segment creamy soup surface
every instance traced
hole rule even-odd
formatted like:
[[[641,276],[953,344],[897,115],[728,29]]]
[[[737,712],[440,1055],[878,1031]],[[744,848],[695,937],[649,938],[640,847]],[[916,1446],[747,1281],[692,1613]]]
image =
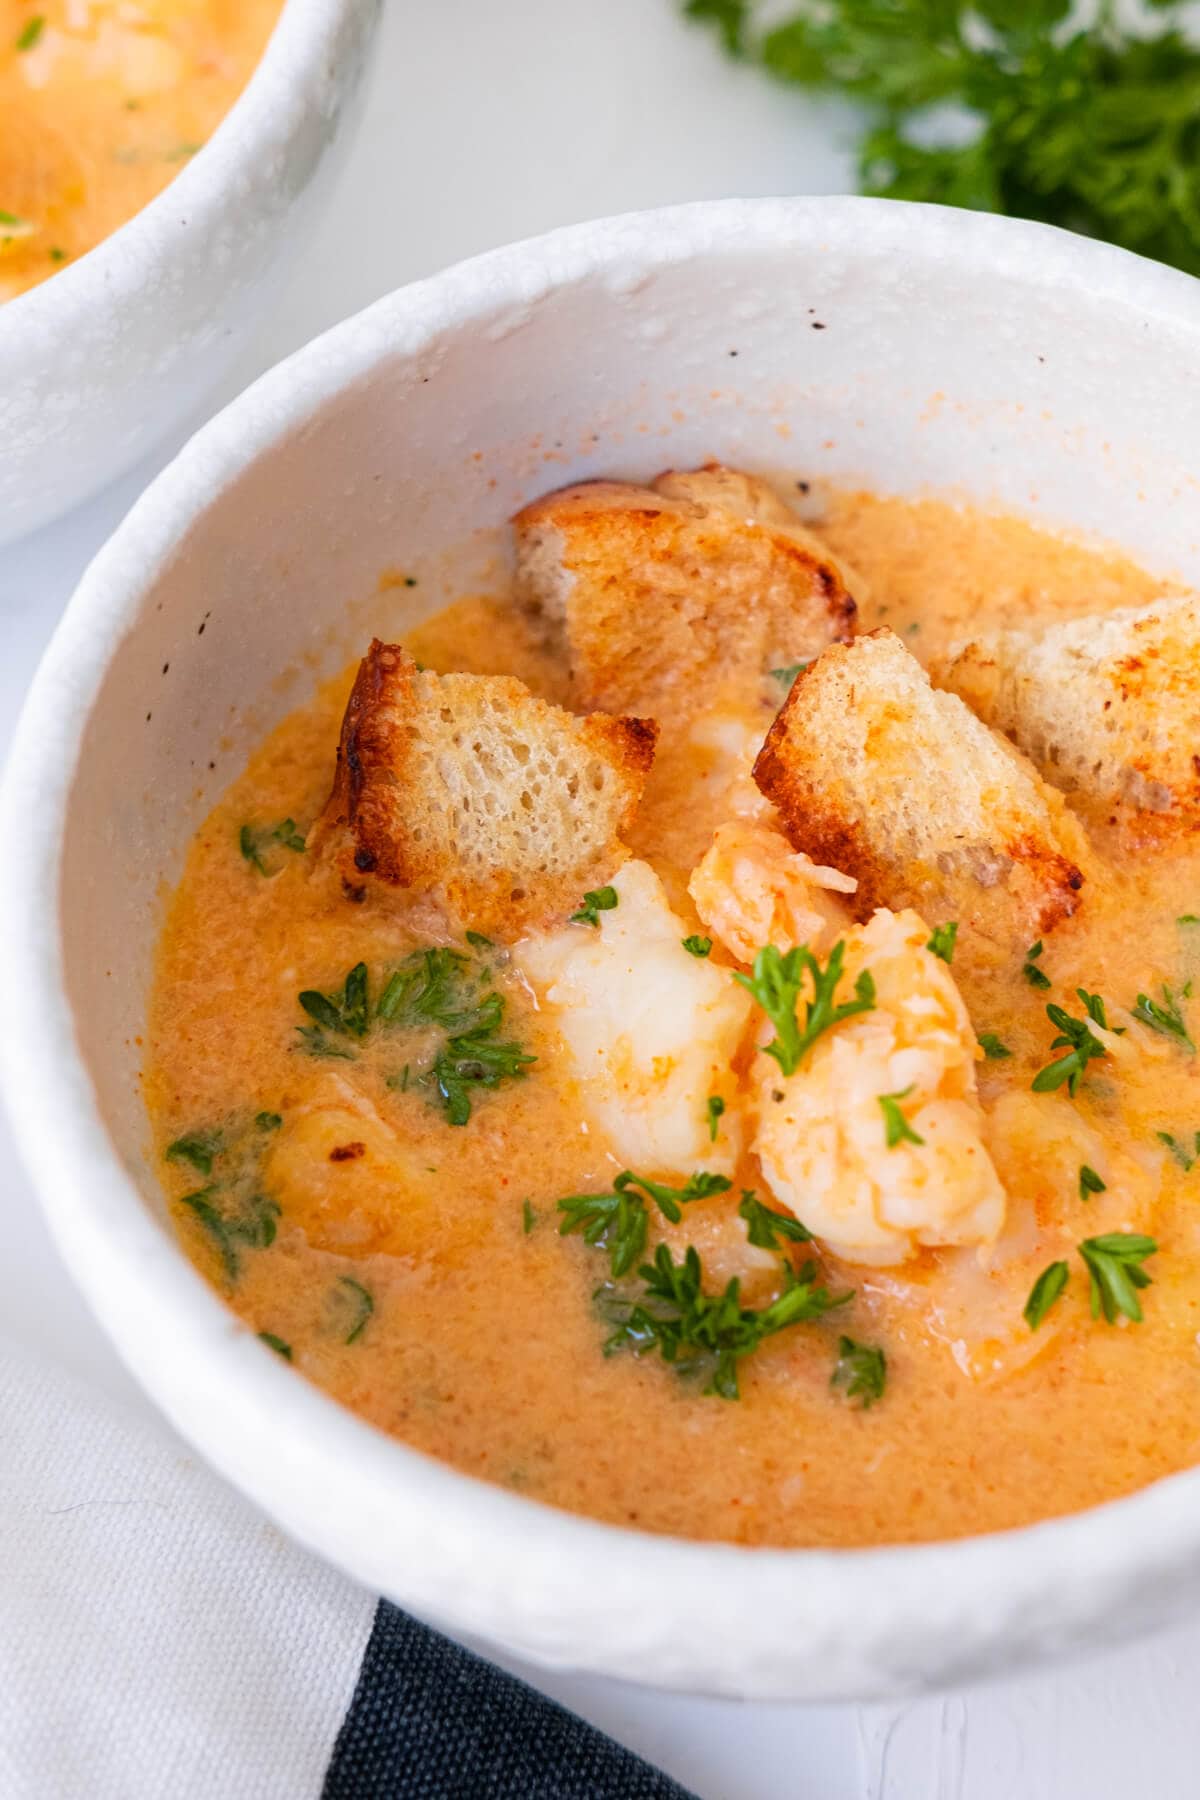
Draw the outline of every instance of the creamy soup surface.
[[[159,950],[143,1085],[174,1215],[187,1250],[244,1321],[305,1376],[382,1429],[459,1468],[565,1509],[652,1531],[756,1545],[848,1546],[936,1539],[1021,1525],[1119,1496],[1200,1459],[1200,1164],[1190,1173],[1200,1122],[1198,1063],[1177,1038],[1127,1025],[1136,1053],[1092,1064],[1077,1092],[1031,1093],[1034,1074],[1051,1060],[1047,1001],[1078,1011],[1076,988],[1105,996],[1113,1019],[1169,983],[1185,1022],[1200,1030],[1189,989],[1199,967],[1200,853],[1187,837],[1131,854],[1093,827],[1085,905],[1050,934],[1040,958],[1053,992],[1024,974],[1028,944],[999,957],[960,937],[951,966],[975,1030],[1009,1053],[977,1062],[988,1149],[1008,1196],[1007,1224],[993,1249],[928,1250],[888,1268],[839,1261],[818,1244],[782,1246],[797,1262],[815,1254],[820,1282],[853,1298],[822,1317],[772,1335],[737,1365],[738,1399],[703,1391],[711,1369],[681,1373],[656,1354],[603,1353],[613,1327],[604,1251],[559,1230],[561,1198],[610,1190],[623,1161],[582,1114],[553,1020],[500,947],[468,942],[386,903],[351,904],[302,845],[327,796],[350,669],[271,733],[199,830],[168,912]],[[1127,561],[970,509],[846,492],[830,496],[819,528],[827,544],[862,576],[861,627],[887,623],[922,661],[975,623],[1053,618],[1153,600],[1162,586]],[[297,1004],[303,990],[343,999],[346,972],[365,963],[372,1008],[403,959],[430,944],[455,947],[505,1004],[503,1036],[533,1058],[521,1076],[473,1093],[469,1121],[454,1125],[420,1077],[429,1057],[418,1033],[338,1037]],[[686,885],[729,801],[703,730],[664,735],[628,845],[657,872],[689,933],[701,931]],[[550,701],[566,700],[566,671],[504,594],[461,598],[404,639],[427,669],[513,674]],[[1153,1235],[1139,1322],[1092,1316],[1079,1240],[1110,1232]],[[651,1213],[650,1244],[698,1245],[711,1276],[739,1192],[768,1195],[756,1158],[743,1153],[730,1193],[687,1203],[678,1225]],[[1022,1315],[1035,1278],[1056,1259],[1069,1264],[1069,1285],[1034,1331]],[[783,695],[769,683],[738,705],[765,732]],[[877,1361],[839,1369],[840,1339],[885,1353],[883,1392]],[[681,1186],[687,1171],[639,1170]]]
[[[282,6],[282,0],[0,0],[0,303],[24,292],[97,245],[150,201],[207,141],[252,75]]]

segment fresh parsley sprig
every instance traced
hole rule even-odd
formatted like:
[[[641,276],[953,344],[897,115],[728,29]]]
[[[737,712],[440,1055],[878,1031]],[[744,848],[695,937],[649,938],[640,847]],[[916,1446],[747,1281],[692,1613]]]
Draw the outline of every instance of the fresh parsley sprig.
[[[1200,49],[1184,30],[1185,0],[1153,0],[1153,27],[1140,8],[1121,9],[1111,0],[1081,9],[1063,0],[797,0],[782,11],[768,0],[683,0],[686,14],[715,28],[728,51],[803,89],[847,95],[870,109],[858,146],[858,184],[864,193],[960,206],[1045,220],[1200,273],[1200,169],[1194,151],[1194,123],[1200,114]],[[967,112],[970,130],[937,130],[942,114]]]
[[[729,1178],[706,1171],[696,1171],[682,1188],[672,1188],[625,1170],[614,1179],[612,1192],[571,1195],[557,1202],[557,1209],[563,1216],[559,1229],[561,1236],[581,1232],[586,1243],[609,1252],[612,1277],[616,1280],[627,1273],[645,1251],[648,1231],[647,1198],[672,1224],[681,1221],[683,1204],[730,1190]]]
[[[1156,1002],[1144,993],[1139,992],[1132,1010],[1133,1016],[1156,1032],[1174,1039],[1188,1049],[1194,1055],[1197,1050],[1183,1017],[1178,997],[1168,985],[1163,983],[1163,1003]]]
[[[290,817],[273,825],[253,826],[247,823],[241,826],[238,839],[240,854],[262,877],[277,872],[268,866],[264,856],[274,844],[298,854],[306,850],[306,839]]]
[[[834,1000],[844,972],[845,942],[841,939],[830,952],[824,969],[806,945],[795,947],[784,954],[774,945],[763,946],[756,954],[751,976],[736,971],[734,977],[754,998],[775,1027],[776,1038],[763,1049],[777,1061],[785,1077],[793,1074],[809,1048],[825,1031],[852,1016],[873,1010],[876,996],[874,980],[869,971],[861,971],[854,984],[855,999],[838,1004]],[[799,1024],[797,1009],[806,974],[812,982],[812,998],[806,1001],[804,1025]]]
[[[366,965],[360,961],[347,973],[341,989],[329,994],[316,990],[305,990],[298,995],[298,1003],[315,1023],[297,1028],[305,1051],[313,1056],[353,1059],[355,1051],[334,1041],[340,1037],[361,1040],[366,1036],[369,1020],[369,979]]]
[[[899,1146],[903,1141],[922,1147],[925,1141],[910,1124],[899,1103],[909,1097],[914,1092],[913,1083],[904,1089],[894,1094],[878,1095],[877,1100],[883,1114],[886,1147],[890,1149]]]
[[[595,890],[589,890],[584,893],[582,907],[570,916],[571,922],[577,922],[595,928],[599,927],[599,913],[615,909],[619,902],[619,897],[615,888],[611,884]]]
[[[788,1328],[821,1318],[853,1297],[850,1293],[834,1294],[818,1283],[816,1265],[809,1262],[797,1273],[788,1262],[781,1263],[783,1287],[778,1297],[759,1310],[742,1306],[739,1278],[733,1277],[719,1295],[704,1292],[702,1263],[694,1247],[689,1247],[678,1264],[666,1244],[658,1245],[652,1262],[638,1268],[642,1293],[633,1297],[606,1283],[595,1297],[604,1316],[616,1327],[604,1345],[606,1355],[629,1349],[639,1356],[656,1351],[682,1374],[704,1379],[703,1392],[733,1401],[740,1397],[738,1364],[770,1337]]]
[[[1093,1319],[1102,1315],[1112,1325],[1120,1313],[1134,1322],[1141,1322],[1143,1315],[1136,1291],[1151,1285],[1151,1278],[1140,1265],[1158,1251],[1158,1245],[1153,1238],[1139,1234],[1115,1232],[1083,1240],[1077,1247],[1090,1277],[1090,1308]]]
[[[1023,1311],[1023,1316],[1031,1331],[1036,1331],[1065,1290],[1069,1280],[1069,1264],[1064,1260],[1055,1260],[1044,1269],[1034,1283]]]
[[[754,1190],[744,1190],[738,1211],[747,1227],[747,1240],[752,1246],[777,1252],[782,1248],[780,1240],[799,1243],[812,1241],[812,1234],[801,1222],[790,1215],[775,1211],[759,1200]]]
[[[843,1388],[848,1400],[859,1400],[862,1410],[866,1410],[883,1397],[887,1376],[887,1359],[882,1347],[862,1344],[843,1334],[839,1339],[837,1360],[830,1382],[830,1386]]]
[[[951,921],[934,928],[925,948],[948,965],[952,963],[959,926],[957,921]]]
[[[1075,1096],[1079,1081],[1089,1061],[1107,1055],[1107,1048],[1090,1029],[1092,1023],[1108,1030],[1104,1003],[1100,996],[1080,988],[1075,991],[1084,1005],[1086,1017],[1078,1020],[1056,1004],[1047,1004],[1046,1014],[1059,1033],[1052,1041],[1050,1049],[1064,1048],[1067,1053],[1041,1069],[1034,1077],[1032,1087],[1034,1092],[1052,1092],[1065,1084],[1070,1095]]]

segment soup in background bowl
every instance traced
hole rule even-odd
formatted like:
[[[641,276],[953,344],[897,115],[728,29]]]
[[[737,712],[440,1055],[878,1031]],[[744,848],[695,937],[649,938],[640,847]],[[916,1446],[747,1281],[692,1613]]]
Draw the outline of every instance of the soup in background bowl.
[[[311,917],[288,943],[281,901],[327,791],[344,689],[325,687],[377,636],[412,647],[428,670],[506,668],[554,702],[554,675],[487,608],[445,613],[463,595],[503,596],[512,574],[508,520],[551,489],[614,472],[635,483],[718,459],[825,495],[828,546],[864,577],[863,623],[890,631],[890,653],[918,665],[907,639],[985,623],[989,596],[1016,626],[1153,601],[1196,581],[1194,426],[1178,397],[1200,350],[1190,281],[1043,228],[870,202],[734,202],[584,227],[481,259],[393,297],[310,347],[216,419],[141,501],[77,594],[33,692],[5,789],[5,826],[28,849],[5,901],[21,1037],[5,1039],[5,1085],[18,1134],[65,1258],[127,1362],[187,1436],[299,1537],[402,1603],[534,1657],[676,1687],[783,1697],[897,1693],[1143,1628],[1192,1602],[1200,1552],[1188,1433],[1193,1342],[1169,1257],[1186,1231],[1185,1171],[1155,1144],[1166,1214],[1110,1217],[1113,1142],[1077,1158],[1106,1184],[1069,1197],[1106,1235],[1163,1233],[1138,1261],[1141,1324],[1122,1305],[1092,1321],[1071,1218],[1070,1288],[1016,1344],[1051,1333],[1035,1365],[977,1387],[951,1340],[936,1366],[858,1316],[845,1334],[887,1348],[895,1383],[867,1410],[828,1382],[834,1339],[745,1362],[743,1400],[690,1390],[661,1359],[610,1359],[602,1429],[568,1415],[598,1393],[602,1324],[587,1308],[588,1261],[607,1247],[558,1237],[550,1219],[576,1173],[564,1167],[513,1201],[463,1179],[459,1218],[503,1219],[507,1255],[537,1258],[540,1306],[489,1312],[483,1280],[453,1391],[453,1317],[464,1283],[427,1281],[407,1322],[385,1261],[411,1247],[374,1243],[375,1268],[349,1267],[362,1243],[324,1245],[330,1287],[349,1274],[378,1306],[352,1344],[351,1288],[327,1334],[332,1399],[303,1377],[316,1352],[266,1289],[235,1316],[210,1285],[216,1236],[190,1207],[199,1275],[181,1247],[164,1188],[163,1151],[222,1122],[186,1071],[234,1084],[248,1057],[247,993],[292,1029],[331,1026],[299,993],[354,1011],[347,979],[360,955],[374,984],[411,952],[406,939],[361,957],[357,924],[332,951]],[[1031,964],[1084,1029],[1162,1047],[1165,1096],[1180,1048],[1137,1016],[1144,955],[1178,995],[1186,980],[1149,942],[1183,898],[1141,891],[1134,850],[1114,859],[1098,979],[1067,949],[1088,901],[1069,821],[1050,810],[1051,854],[1020,853],[1042,936],[1016,946],[1012,1010],[1001,1022],[972,1014],[985,1106],[989,1037],[1013,1051],[1014,1080],[1058,1059]],[[479,1457],[468,1426],[506,1428],[562,1328],[573,1335],[579,1382],[559,1365],[529,1402],[545,1455],[521,1482]],[[1007,1399],[1006,1454],[1034,1459],[1059,1431],[1066,1498],[969,1455],[972,1392],[996,1449],[994,1397],[1025,1385],[1039,1418]],[[670,864],[687,797],[633,848],[686,908]],[[164,1165],[171,1195],[203,1191],[198,1154],[221,1182],[224,1145],[195,1143]],[[969,987],[968,931],[951,949],[942,912],[915,950]],[[1090,1437],[1075,1375],[1124,1397],[1127,1418]],[[283,1135],[286,1093],[239,1096],[248,1131]],[[172,1003],[148,1009],[163,922],[170,922]],[[1016,1131],[991,1153],[1014,1193],[1025,1167]],[[411,1332],[393,1366],[370,1363],[372,1331]],[[830,650],[789,680],[785,719],[801,706]],[[902,1475],[892,1496],[867,1465],[888,1438]],[[618,906],[563,928],[599,938],[628,901],[617,873]],[[763,1383],[780,1430],[747,1444]],[[1057,1318],[1083,1350],[1053,1380]],[[262,1272],[276,1251],[245,1235],[231,1247]],[[553,1132],[530,1112],[524,1162]],[[272,945],[259,968],[249,923],[257,911]],[[545,1478],[557,1461],[575,1467],[574,1491]],[[903,1126],[934,1135],[896,1093]],[[427,1086],[400,1101],[434,1113]],[[401,1387],[418,1425],[397,1425]],[[1106,1024],[1087,1003],[1108,985]],[[644,1519],[612,1502],[637,1491]],[[478,1092],[481,1121],[505,1096]]]
[[[171,8],[3,1],[0,14],[0,337],[0,545],[29,533],[124,473],[169,433],[191,419],[232,363],[306,235],[357,114],[359,86],[380,13],[379,0],[250,0],[244,6],[199,0]]]
[[[0,11],[0,301],[13,298],[57,272],[67,262],[87,252],[141,209],[199,152],[238,96],[261,56],[283,0],[199,0],[183,7],[165,0],[147,0],[135,8],[116,0],[6,0]]]

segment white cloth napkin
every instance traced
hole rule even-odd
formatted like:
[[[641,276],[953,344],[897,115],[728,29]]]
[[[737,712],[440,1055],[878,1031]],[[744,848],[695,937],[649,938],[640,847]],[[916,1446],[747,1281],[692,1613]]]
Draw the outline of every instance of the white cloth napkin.
[[[301,1800],[319,1795],[335,1738],[351,1699],[375,1612],[376,1600],[295,1546],[196,1460],[169,1431],[131,1418],[50,1366],[0,1341],[0,1798],[12,1800]]]

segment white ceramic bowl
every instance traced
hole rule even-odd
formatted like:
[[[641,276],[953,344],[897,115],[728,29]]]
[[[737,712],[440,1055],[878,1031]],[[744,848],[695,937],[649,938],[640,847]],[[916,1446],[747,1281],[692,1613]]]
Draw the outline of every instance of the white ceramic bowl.
[[[512,508],[549,484],[605,471],[637,476],[710,456],[914,493],[930,486],[1115,539],[1154,566],[1200,577],[1200,286],[1174,272],[1039,226],[884,203],[817,200],[713,204],[583,226],[480,258],[384,300],[273,371],[204,429],[146,493],[84,578],[41,670],[19,733],[3,804],[4,1075],[14,1126],[65,1260],[127,1364],[189,1440],[291,1532],[363,1581],[427,1616],[542,1660],[678,1688],[767,1697],[895,1694],[1133,1632],[1194,1604],[1200,1585],[1200,1472],[1181,1475],[1116,1504],[1032,1529],[943,1545],[834,1553],[751,1550],[658,1538],[578,1519],[463,1476],[379,1434],[324,1397],[254,1340],[193,1271],[165,1223],[135,1078],[161,882],[177,876],[188,839],[255,739],[393,613],[375,578],[387,564],[415,571],[428,607],[487,555]]]
[[[196,411],[230,366],[298,248],[337,158],[329,154],[348,141],[356,96],[382,0],[287,0],[265,52],[247,87],[212,137],[166,189],[102,244],[37,287],[0,307],[0,546],[59,515],[128,469]]]

